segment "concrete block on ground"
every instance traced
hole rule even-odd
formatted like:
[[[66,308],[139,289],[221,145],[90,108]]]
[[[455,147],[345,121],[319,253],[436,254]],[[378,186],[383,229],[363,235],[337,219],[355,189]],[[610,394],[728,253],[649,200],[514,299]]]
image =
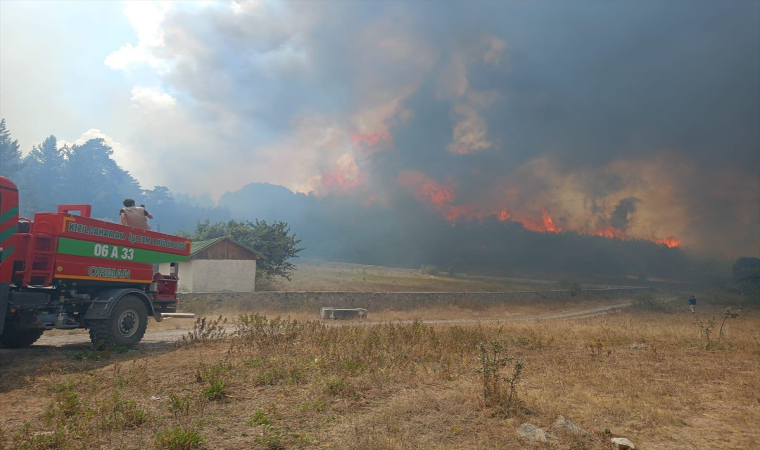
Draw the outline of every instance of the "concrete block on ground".
[[[331,319],[336,320],[340,320],[356,318],[367,318],[367,310],[362,308],[344,308],[322,307],[320,311],[320,315],[321,319],[326,320]]]

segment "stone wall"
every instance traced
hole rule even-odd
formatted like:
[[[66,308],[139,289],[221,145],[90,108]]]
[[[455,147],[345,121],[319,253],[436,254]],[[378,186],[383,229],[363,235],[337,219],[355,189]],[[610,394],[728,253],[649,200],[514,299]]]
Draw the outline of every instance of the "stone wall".
[[[370,311],[393,310],[404,310],[453,304],[458,306],[475,308],[517,300],[571,298],[571,290],[551,290],[547,291],[487,292],[464,293],[460,292],[355,292],[333,291],[311,292],[269,292],[202,294],[180,294],[180,307],[185,304],[187,310],[194,305],[205,311],[207,305],[214,309],[223,306],[230,309],[251,310],[312,310],[317,311],[322,307],[347,308],[364,308]],[[580,294],[585,297],[603,297],[616,298],[630,296],[637,293],[651,291],[650,287],[624,287],[604,289],[586,289]]]

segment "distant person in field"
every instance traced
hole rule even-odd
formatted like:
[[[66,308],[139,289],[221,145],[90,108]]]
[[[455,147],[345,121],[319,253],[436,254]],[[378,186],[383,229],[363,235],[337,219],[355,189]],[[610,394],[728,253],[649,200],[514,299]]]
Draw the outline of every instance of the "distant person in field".
[[[146,230],[151,230],[146,219],[153,219],[153,216],[145,210],[144,206],[137,207],[133,199],[128,198],[123,201],[124,208],[120,209],[121,224],[123,225]]]
[[[688,300],[690,307],[692,313],[695,313],[695,308],[697,301],[696,297],[694,295],[690,295],[689,299]]]

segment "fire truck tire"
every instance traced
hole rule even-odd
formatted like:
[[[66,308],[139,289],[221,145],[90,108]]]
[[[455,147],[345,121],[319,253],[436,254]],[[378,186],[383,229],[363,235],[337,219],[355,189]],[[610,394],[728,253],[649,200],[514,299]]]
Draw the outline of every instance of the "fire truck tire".
[[[141,341],[146,331],[148,316],[146,306],[140,298],[134,295],[127,295],[118,300],[112,310],[108,319],[88,321],[89,335],[94,347],[98,348],[109,347],[124,347],[131,348]]]
[[[30,346],[42,336],[44,330],[35,329],[19,331],[14,331],[6,329],[4,334],[0,335],[0,347],[11,348],[21,348]]]

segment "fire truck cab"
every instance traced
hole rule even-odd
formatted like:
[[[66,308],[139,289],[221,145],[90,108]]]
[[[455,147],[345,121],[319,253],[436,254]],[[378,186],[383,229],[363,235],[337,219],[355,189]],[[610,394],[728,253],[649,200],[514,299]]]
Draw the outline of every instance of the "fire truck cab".
[[[36,213],[33,220],[19,217],[19,193],[15,183],[0,175],[0,346],[12,348],[29,346],[37,340],[45,330],[87,328],[94,345],[132,347],[142,340],[149,316],[159,321],[166,317],[194,317],[194,314],[176,314],[177,302],[178,262],[189,259],[191,243],[188,239],[111,223],[91,218],[91,207],[87,205],[60,205],[55,213]],[[154,264],[172,263],[172,274],[154,273]]]

